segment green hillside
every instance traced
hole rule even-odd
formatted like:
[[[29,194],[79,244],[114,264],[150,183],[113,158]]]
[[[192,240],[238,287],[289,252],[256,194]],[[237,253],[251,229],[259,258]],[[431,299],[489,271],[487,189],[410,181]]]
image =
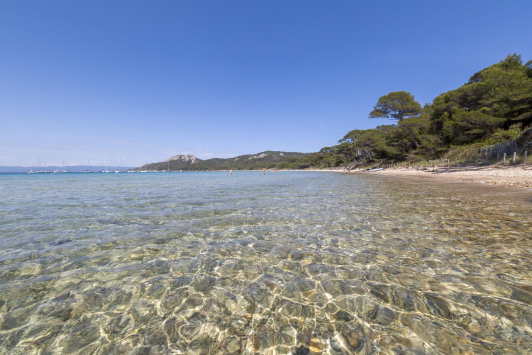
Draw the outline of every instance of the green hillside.
[[[177,160],[173,160],[169,162],[162,162],[145,165],[141,169],[152,170],[165,170],[169,167],[170,170],[174,171],[178,170],[191,171],[218,170],[253,170],[265,168],[267,169],[288,167],[296,161],[307,155],[307,153],[272,151],[266,151],[260,153],[243,155],[231,158],[224,159],[220,158],[216,158],[205,160],[197,159],[194,164],[189,161]]]

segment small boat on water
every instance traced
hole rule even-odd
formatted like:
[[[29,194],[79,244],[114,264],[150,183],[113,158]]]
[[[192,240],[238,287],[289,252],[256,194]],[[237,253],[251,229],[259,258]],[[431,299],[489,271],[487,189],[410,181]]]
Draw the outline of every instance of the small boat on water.
[[[140,173],[147,173],[152,171],[146,170],[141,170]],[[147,170],[148,164],[146,160],[146,164],[145,165]]]
[[[69,173],[68,169],[67,169],[65,161],[63,161],[63,170],[54,170],[53,172],[54,174],[61,173]]]
[[[40,160],[38,157],[38,170],[28,170],[27,173],[35,174],[36,173],[46,173],[50,171],[46,171],[43,166],[41,166]]]
[[[88,160],[89,165],[89,169],[83,170],[80,172],[85,173],[93,173],[91,163],[90,165],[90,160]]]
[[[109,166],[108,165],[107,170],[105,170],[103,164],[101,164],[102,168],[102,170],[98,172],[101,173],[111,173]]]
[[[369,172],[373,172],[383,170],[383,168],[376,168],[367,170]]]
[[[120,168],[119,170],[115,170],[115,173],[123,173],[125,172],[123,167],[123,163],[121,157],[120,158],[120,164],[121,162]]]

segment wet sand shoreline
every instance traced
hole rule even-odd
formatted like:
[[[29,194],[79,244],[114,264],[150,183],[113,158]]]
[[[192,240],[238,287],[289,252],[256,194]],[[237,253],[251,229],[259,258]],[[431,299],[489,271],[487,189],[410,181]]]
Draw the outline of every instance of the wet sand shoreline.
[[[386,169],[370,173],[364,170],[352,171],[351,172],[337,171],[338,172],[361,174],[372,174],[403,177],[430,178],[442,179],[457,182],[476,183],[521,188],[532,189],[532,168],[495,166],[481,167],[469,166],[471,167],[448,167],[432,168],[420,170],[410,168],[402,169]]]
[[[359,170],[327,169],[280,169],[276,172],[322,172],[352,174],[374,174],[378,176],[390,176],[409,179],[422,179],[437,180],[451,182],[460,182],[482,184],[493,186],[507,187],[532,190],[532,167],[492,165],[490,166],[443,167],[429,168],[403,168],[385,169],[378,171],[369,172],[365,170]],[[250,170],[233,170],[233,172],[241,172]],[[273,173],[269,169],[268,174]]]

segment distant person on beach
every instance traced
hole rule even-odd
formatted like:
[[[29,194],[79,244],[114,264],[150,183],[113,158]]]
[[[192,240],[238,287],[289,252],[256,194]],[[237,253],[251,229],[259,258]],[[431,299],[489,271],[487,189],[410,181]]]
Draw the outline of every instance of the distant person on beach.
[[[232,168],[230,171],[230,175],[232,175]]]
[[[266,173],[266,169],[264,167],[263,169],[263,175],[267,174]]]

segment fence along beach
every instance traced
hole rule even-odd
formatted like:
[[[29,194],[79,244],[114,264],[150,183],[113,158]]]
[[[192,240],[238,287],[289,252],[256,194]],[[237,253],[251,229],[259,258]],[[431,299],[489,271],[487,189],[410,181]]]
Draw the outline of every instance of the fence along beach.
[[[484,147],[468,152],[461,152],[452,158],[445,158],[429,160],[420,160],[404,162],[377,164],[372,164],[370,168],[382,167],[382,170],[373,172],[384,175],[406,176],[429,177],[466,182],[470,182],[526,188],[532,188],[532,163],[529,155],[532,145],[532,128],[522,134],[518,139]],[[363,169],[350,172],[359,173],[365,173]]]

